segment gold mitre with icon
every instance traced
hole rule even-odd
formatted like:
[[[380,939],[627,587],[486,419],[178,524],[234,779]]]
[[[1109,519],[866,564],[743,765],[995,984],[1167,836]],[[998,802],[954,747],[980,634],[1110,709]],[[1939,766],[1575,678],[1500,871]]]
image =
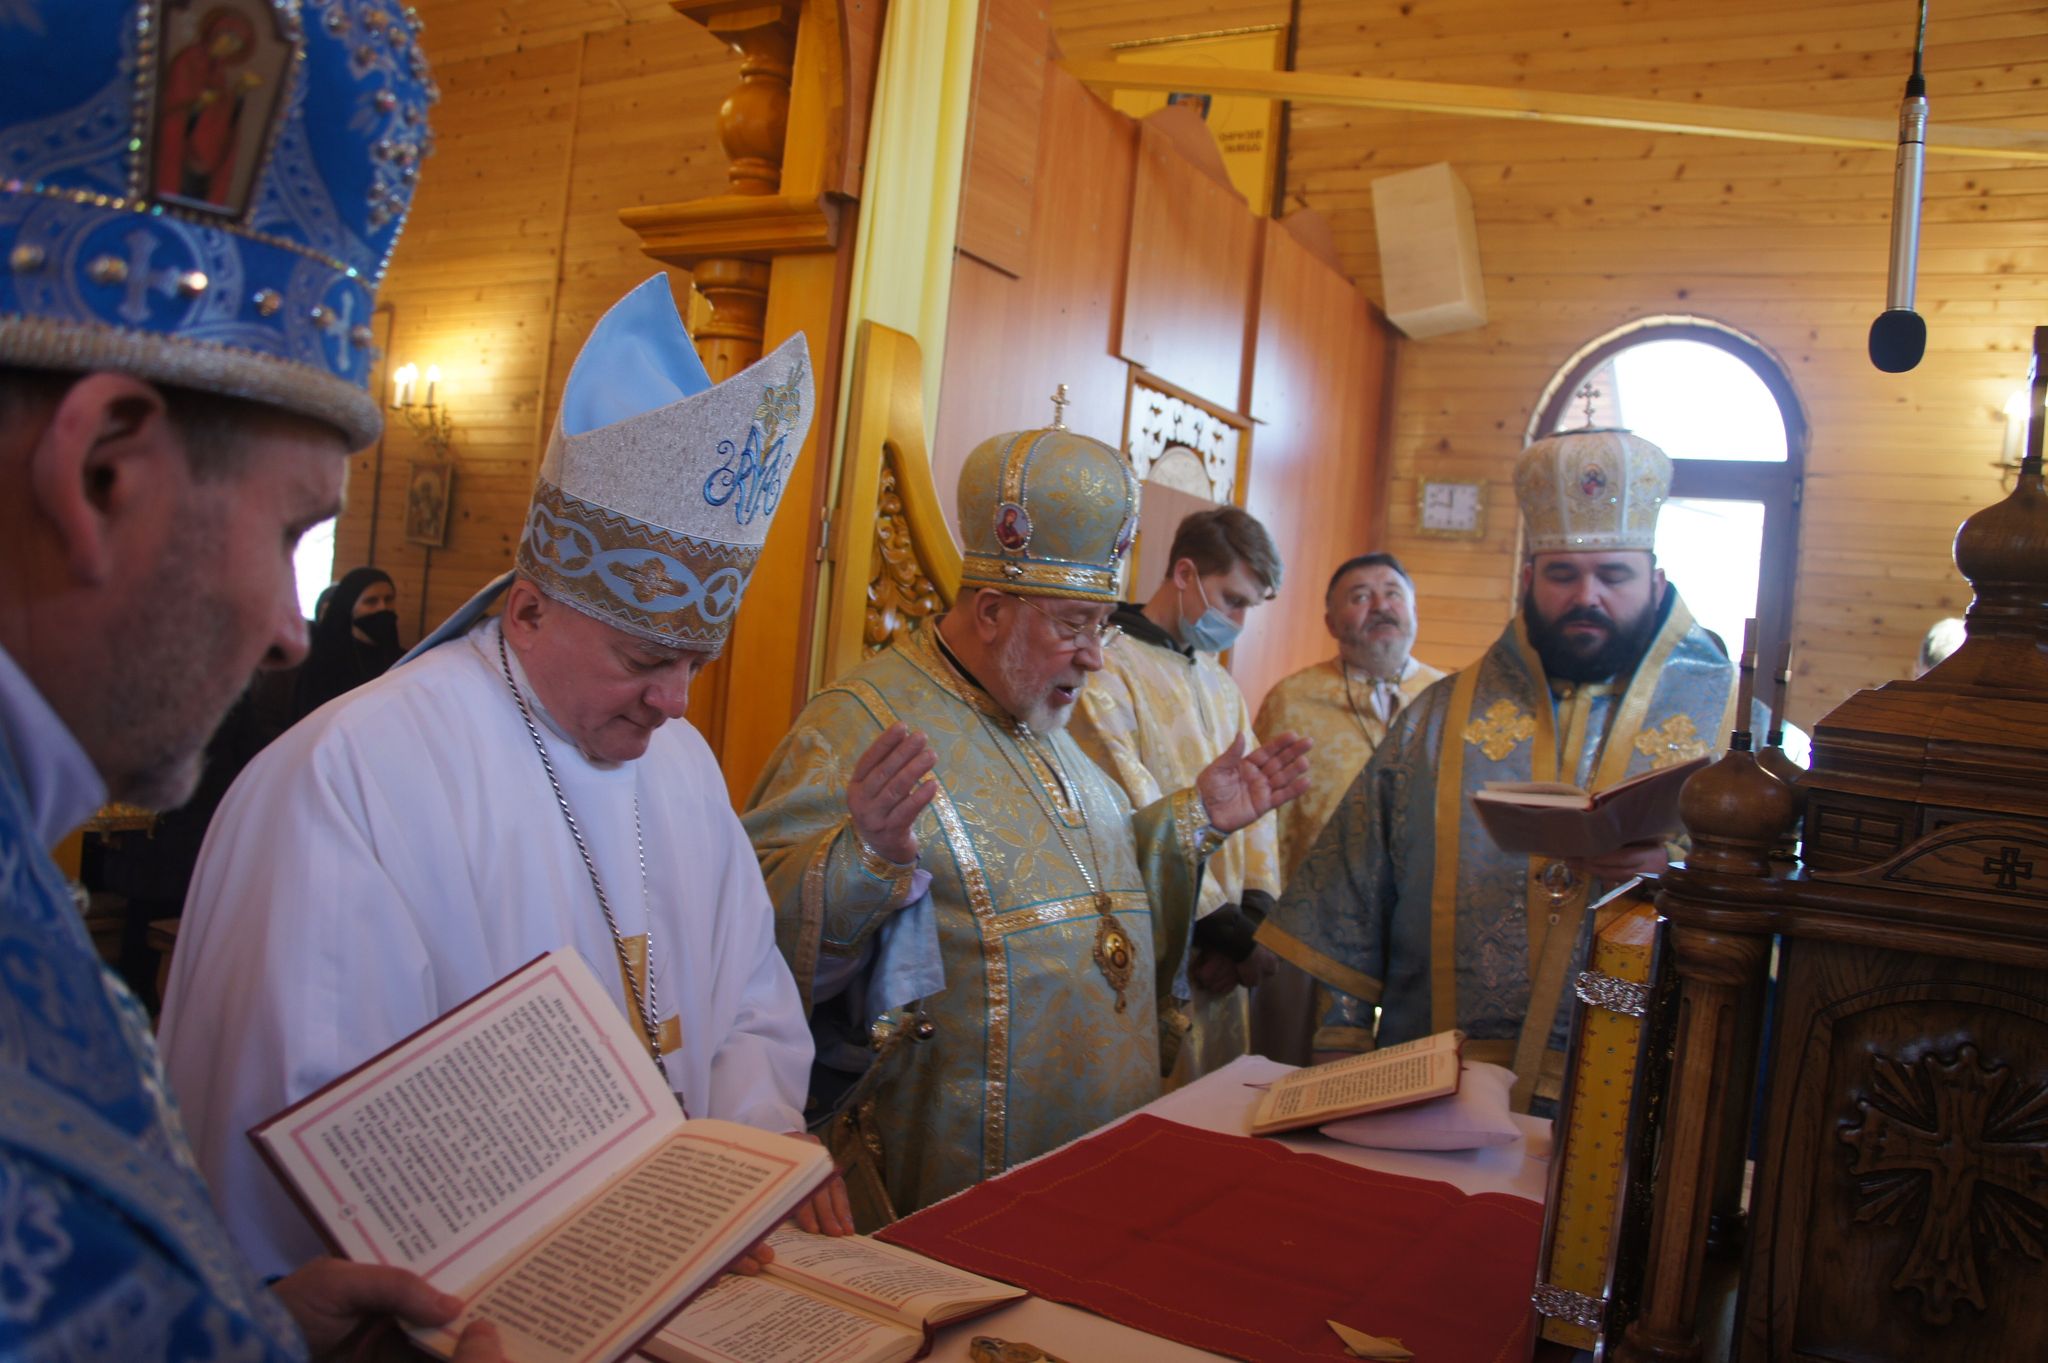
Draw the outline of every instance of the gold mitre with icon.
[[[1122,567],[1137,532],[1140,485],[1128,460],[1114,447],[1067,430],[1062,417],[1065,387],[1055,396],[1055,420],[1049,428],[1001,434],[983,441],[968,455],[959,480],[957,510],[964,550],[961,575],[962,592],[985,587],[1019,594],[1118,602]]]
[[[801,332],[740,374],[712,385],[682,325],[667,278],[657,274],[629,293],[600,319],[573,366],[542,463],[517,556],[518,568],[550,596],[607,624],[663,645],[715,652],[725,641],[815,410],[807,345]]]
[[[1526,550],[1529,554],[1619,550],[1653,551],[1659,510],[1668,497],[1672,478],[1672,462],[1660,448],[1626,430],[1592,427],[1554,433],[1527,446],[1515,469],[1515,491],[1527,528]]]

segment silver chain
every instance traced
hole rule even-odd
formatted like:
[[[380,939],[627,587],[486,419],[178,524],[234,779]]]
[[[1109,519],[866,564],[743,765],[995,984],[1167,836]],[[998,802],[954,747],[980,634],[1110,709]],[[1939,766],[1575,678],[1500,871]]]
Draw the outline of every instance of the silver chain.
[[[651,1057],[667,1083],[667,1073],[662,1060],[658,1026],[659,1009],[652,967],[655,947],[652,932],[652,913],[647,913],[645,980],[636,980],[626,944],[596,868],[523,693],[513,679],[502,626],[497,639],[502,672],[542,764],[561,813],[582,860],[615,945],[625,982],[639,1013]],[[637,789],[634,798],[634,825],[644,905],[649,904],[645,850]]]

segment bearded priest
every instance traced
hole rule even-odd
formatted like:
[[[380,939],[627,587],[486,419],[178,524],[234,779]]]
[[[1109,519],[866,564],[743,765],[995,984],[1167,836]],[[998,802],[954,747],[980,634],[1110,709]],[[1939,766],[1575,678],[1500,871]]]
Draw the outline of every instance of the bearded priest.
[[[1531,444],[1517,464],[1516,489],[1527,529],[1521,610],[1483,657],[1404,708],[1288,883],[1257,939],[1332,988],[1332,1002],[1314,1037],[1319,1057],[1395,1044],[1457,1026],[1467,1033],[1466,1057],[1513,1066],[1517,1108],[1553,1102],[1562,1077],[1575,960],[1584,955],[1583,911],[1604,889],[1666,868],[1662,841],[1625,847],[1602,858],[1571,862],[1506,854],[1477,822],[1469,797],[1487,782],[1563,781],[1594,791],[1640,773],[1717,752],[1734,719],[1736,669],[1716,642],[1697,624],[1654,560],[1655,523],[1670,486],[1671,463],[1659,448],[1624,431],[1578,430]]]
[[[278,1273],[318,1250],[318,1238],[243,1133],[545,952],[572,945],[615,994],[685,1113],[795,1132],[812,1052],[792,979],[774,945],[772,908],[707,743],[683,719],[692,678],[722,647],[814,408],[807,350],[800,335],[739,375],[712,387],[682,327],[666,276],[654,276],[604,314],[571,369],[511,573],[493,583],[384,676],[320,708],[266,750],[238,780],[218,812],[191,885],[170,983],[161,1040],[195,1148],[231,1231],[259,1270]]]
[[[834,1147],[865,1154],[873,1180],[852,1179],[868,1220],[918,1209],[1053,1148],[1143,1104],[1160,1093],[1158,1016],[1184,952],[1204,861],[1224,839],[1305,788],[1306,743],[1286,735],[1249,754],[1241,738],[1194,780],[1137,810],[1076,744],[1065,727],[1114,633],[1120,569],[1137,527],[1139,485],[1117,450],[1062,428],[1051,428],[994,436],[970,452],[959,481],[958,520],[966,546],[960,594],[941,620],[890,645],[813,698],[774,755],[743,816],[776,904],[779,941],[796,973],[820,1048],[811,1097],[814,1125],[840,1117]]]

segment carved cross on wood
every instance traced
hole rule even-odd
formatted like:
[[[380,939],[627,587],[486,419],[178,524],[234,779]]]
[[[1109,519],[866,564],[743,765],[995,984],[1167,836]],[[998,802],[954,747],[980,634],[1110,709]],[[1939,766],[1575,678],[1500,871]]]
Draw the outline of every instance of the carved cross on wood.
[[[1856,1152],[1850,1171],[1860,1183],[1856,1221],[1899,1225],[1917,1212],[1919,1223],[1910,1252],[1890,1284],[1894,1291],[1919,1290],[1923,1320],[1937,1325],[1949,1323],[1957,1299],[1987,1309],[1977,1261],[1977,1239],[1988,1238],[1997,1249],[2021,1252],[2038,1261],[2048,1254],[2048,1086],[2019,1087],[2007,1066],[1980,1066],[1974,1046],[1963,1046],[1952,1061],[1924,1055],[1911,1065],[1877,1055],[1872,1096],[1858,1101],[1862,1120],[1842,1127],[1838,1136]]]
[[[2033,862],[2020,860],[2019,848],[2015,846],[2002,847],[1998,858],[1985,857],[1982,870],[1988,875],[1997,875],[1997,890],[2017,890],[2019,880],[2033,878]]]

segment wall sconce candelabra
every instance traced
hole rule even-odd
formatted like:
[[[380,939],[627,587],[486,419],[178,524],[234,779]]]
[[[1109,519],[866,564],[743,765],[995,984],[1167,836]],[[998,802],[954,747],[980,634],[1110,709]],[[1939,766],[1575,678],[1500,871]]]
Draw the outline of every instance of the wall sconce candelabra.
[[[394,372],[391,409],[402,413],[414,434],[433,451],[437,459],[446,459],[452,436],[452,419],[447,404],[437,402],[440,372],[437,365],[429,365],[426,371],[423,392],[419,388],[420,374],[417,364],[406,363]]]

